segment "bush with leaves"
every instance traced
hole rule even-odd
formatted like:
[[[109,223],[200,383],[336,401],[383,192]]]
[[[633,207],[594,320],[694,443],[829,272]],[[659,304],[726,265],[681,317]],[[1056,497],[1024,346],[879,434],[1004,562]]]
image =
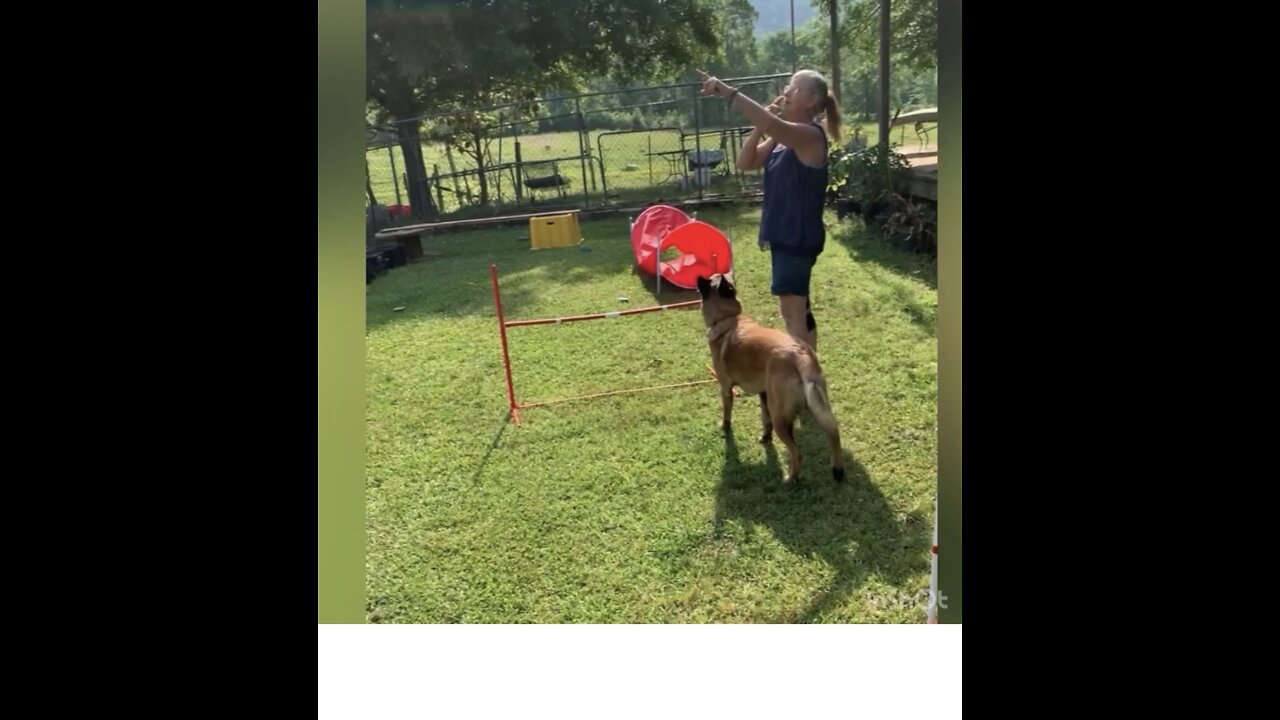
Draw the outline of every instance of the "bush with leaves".
[[[890,197],[887,215],[882,230],[885,237],[892,243],[913,252],[937,254],[937,216],[936,207],[932,202],[918,200],[908,195],[894,193]]]
[[[885,213],[891,198],[904,179],[904,174],[910,167],[904,155],[881,143],[871,147],[849,151],[844,148],[834,148],[829,157],[830,172],[828,189],[830,198],[837,201],[842,217],[845,212],[861,215],[869,224]]]

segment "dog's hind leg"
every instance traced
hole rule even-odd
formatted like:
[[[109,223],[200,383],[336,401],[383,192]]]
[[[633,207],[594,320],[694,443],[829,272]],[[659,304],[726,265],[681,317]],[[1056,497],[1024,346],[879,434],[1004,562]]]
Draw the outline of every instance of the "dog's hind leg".
[[[767,403],[768,394],[765,392],[760,392],[761,417],[763,430],[758,442],[765,444],[771,442],[773,429]]]
[[[825,436],[830,450],[832,471],[834,480],[841,483],[845,478],[845,473],[840,435],[836,422],[830,410],[813,412],[813,417]]]
[[[796,482],[799,478],[800,463],[798,447],[794,439],[793,428],[795,413],[793,408],[782,406],[787,393],[783,392],[772,395],[769,410],[772,421],[773,428],[786,447],[789,458],[789,473],[784,479],[785,483]]]

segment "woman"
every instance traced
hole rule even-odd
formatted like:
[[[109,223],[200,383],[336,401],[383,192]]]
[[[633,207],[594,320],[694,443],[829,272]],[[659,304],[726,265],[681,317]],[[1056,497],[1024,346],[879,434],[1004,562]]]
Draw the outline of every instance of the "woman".
[[[789,334],[816,349],[816,326],[808,300],[812,268],[825,246],[825,228],[822,217],[828,182],[828,136],[814,118],[822,115],[832,140],[840,137],[840,115],[838,105],[821,74],[805,69],[793,74],[783,94],[766,108],[716,78],[698,70],[704,79],[701,94],[722,97],[746,116],[754,128],[746,139],[736,164],[742,170],[764,169],[764,196],[759,242],[770,249],[772,262],[772,293],[779,298],[779,309]]]

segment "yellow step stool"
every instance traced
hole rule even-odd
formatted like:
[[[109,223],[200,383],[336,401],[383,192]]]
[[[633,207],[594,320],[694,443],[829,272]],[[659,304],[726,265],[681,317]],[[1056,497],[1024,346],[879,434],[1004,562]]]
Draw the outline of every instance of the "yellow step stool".
[[[537,249],[572,246],[583,240],[576,212],[566,214],[544,215],[530,217],[529,222],[531,249]]]

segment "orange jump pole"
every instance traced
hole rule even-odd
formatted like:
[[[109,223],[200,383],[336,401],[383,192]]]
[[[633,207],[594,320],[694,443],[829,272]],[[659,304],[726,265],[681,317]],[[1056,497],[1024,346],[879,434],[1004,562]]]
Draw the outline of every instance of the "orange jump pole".
[[[500,334],[510,415],[515,424],[519,425],[518,407],[514,395],[506,331],[498,283],[496,265],[491,264],[490,273]]]

